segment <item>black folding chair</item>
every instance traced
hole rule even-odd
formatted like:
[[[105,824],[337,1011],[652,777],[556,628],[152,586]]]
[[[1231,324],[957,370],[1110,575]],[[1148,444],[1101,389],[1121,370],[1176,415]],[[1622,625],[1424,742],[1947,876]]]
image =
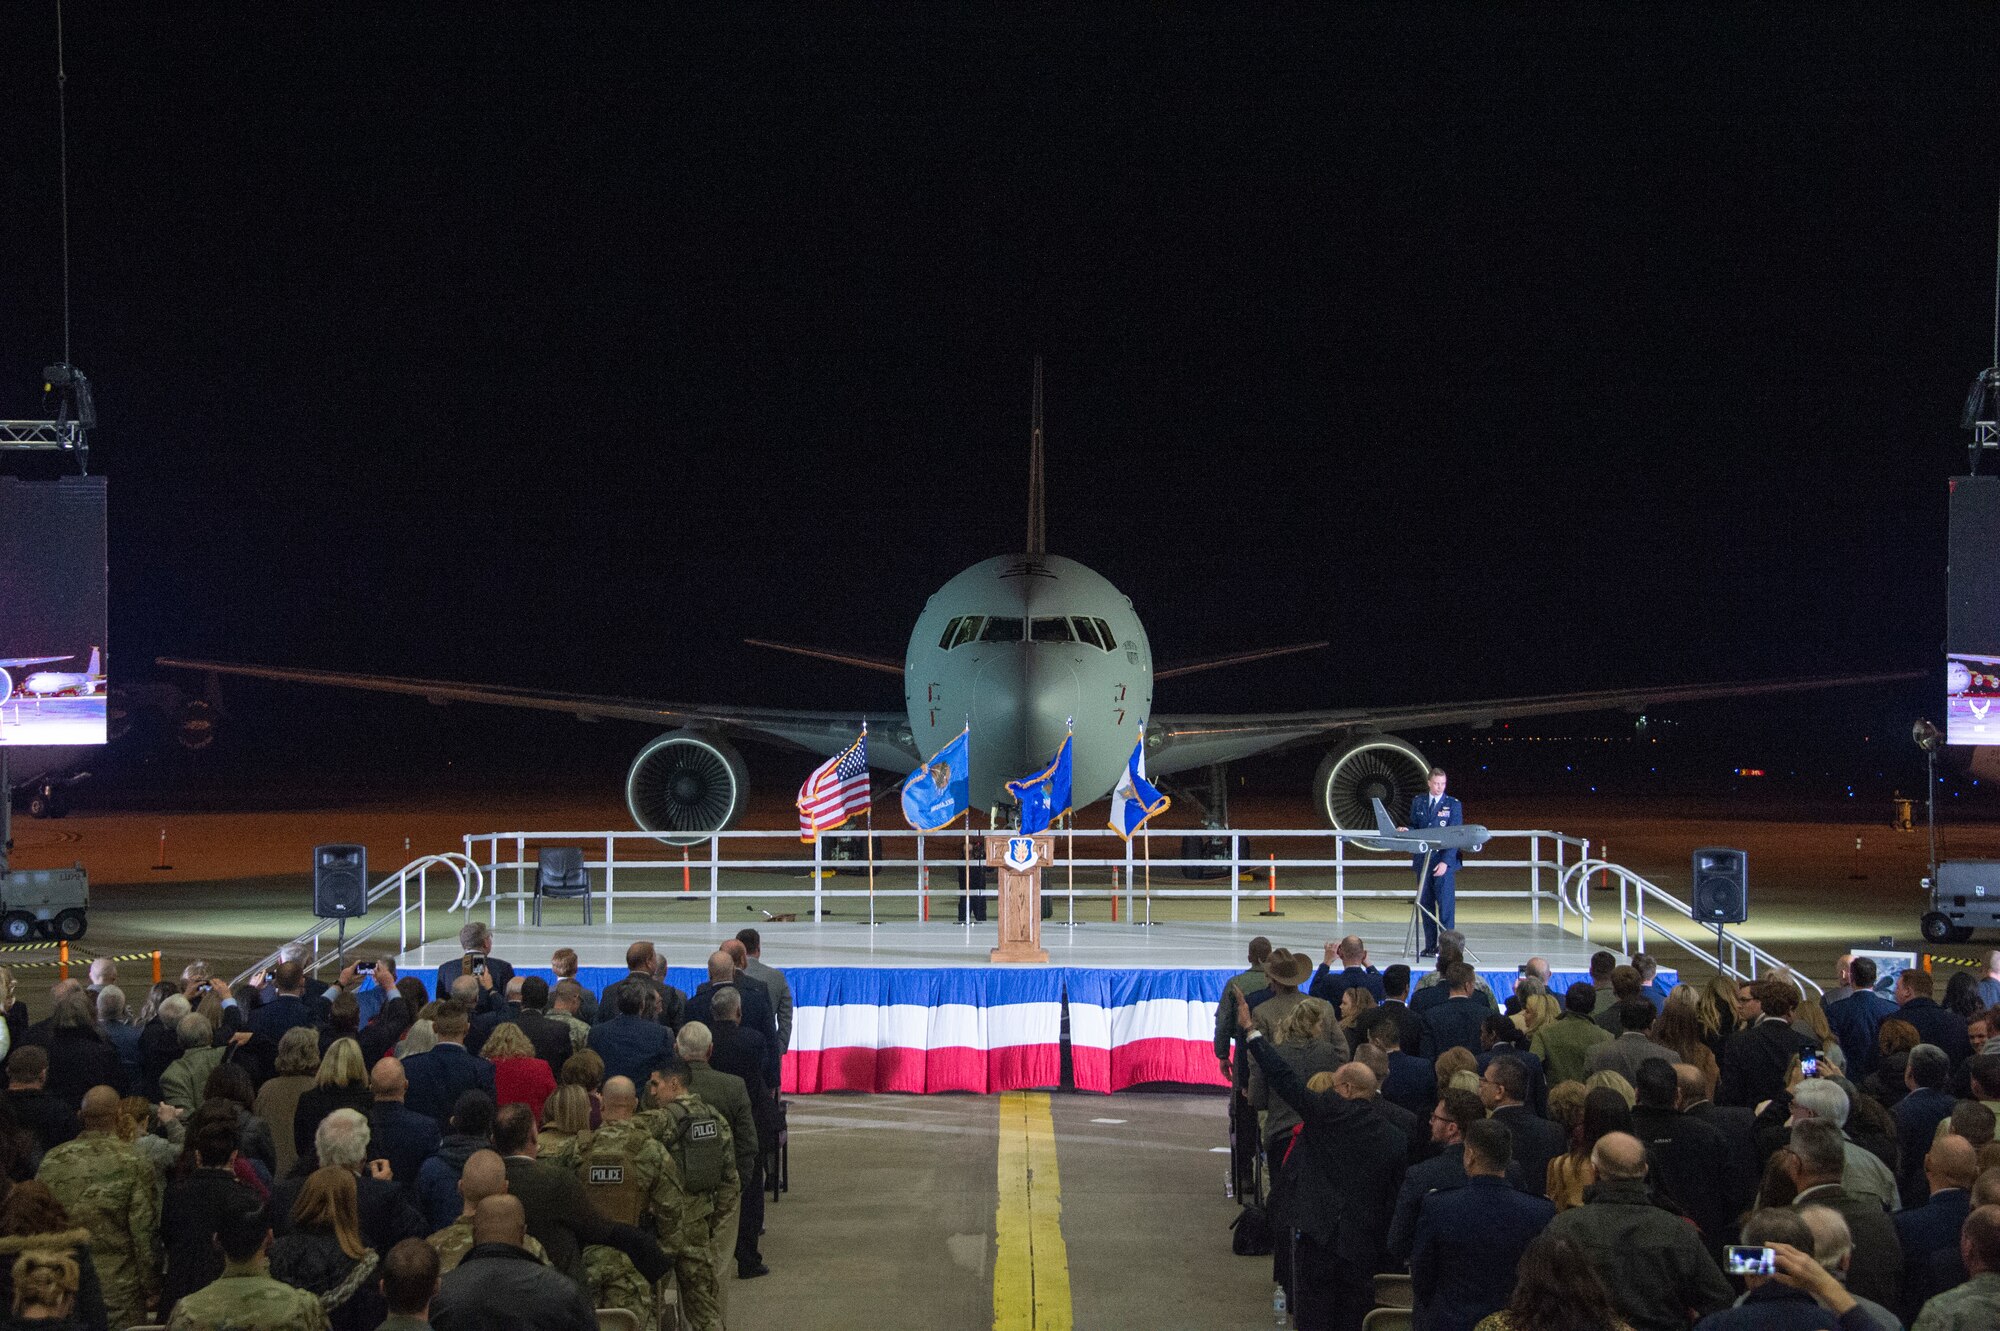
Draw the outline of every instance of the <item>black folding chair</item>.
[[[539,850],[534,901],[534,923],[538,928],[542,922],[542,902],[544,898],[559,899],[581,899],[583,903],[583,923],[588,926],[592,921],[591,894],[592,890],[589,872],[585,866],[583,851],[575,847],[548,847]]]

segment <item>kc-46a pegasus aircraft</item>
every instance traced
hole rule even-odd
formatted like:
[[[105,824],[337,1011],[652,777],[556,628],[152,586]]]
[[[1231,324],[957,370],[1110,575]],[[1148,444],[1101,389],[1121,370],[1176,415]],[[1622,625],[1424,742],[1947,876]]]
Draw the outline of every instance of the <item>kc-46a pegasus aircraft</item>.
[[[1046,550],[1041,385],[1037,363],[1033,404],[1027,532],[1023,551],[979,561],[947,581],[918,613],[902,662],[752,639],[751,643],[902,677],[906,712],[898,723],[853,707],[812,710],[671,703],[482,684],[165,658],[162,667],[417,696],[433,703],[474,702],[673,727],[641,747],[627,771],[625,800],[637,825],[671,843],[688,844],[731,824],[747,802],[747,772],[730,734],[754,735],[829,757],[847,747],[866,718],[871,766],[903,775],[970,725],[971,802],[992,810],[1010,802],[1003,785],[1044,768],[1073,722],[1073,795],[1077,808],[1109,794],[1143,726],[1149,776],[1205,773],[1204,803],[1211,826],[1227,825],[1225,765],[1250,755],[1316,743],[1327,748],[1311,788],[1315,808],[1338,829],[1371,829],[1374,799],[1400,812],[1426,783],[1430,763],[1400,731],[1595,710],[1637,710],[1671,703],[1903,680],[1908,673],[1658,687],[1387,707],[1348,707],[1274,714],[1155,714],[1155,685],[1185,674],[1327,645],[1319,643],[1253,650],[1156,669],[1149,636],[1130,600],[1103,574]]]

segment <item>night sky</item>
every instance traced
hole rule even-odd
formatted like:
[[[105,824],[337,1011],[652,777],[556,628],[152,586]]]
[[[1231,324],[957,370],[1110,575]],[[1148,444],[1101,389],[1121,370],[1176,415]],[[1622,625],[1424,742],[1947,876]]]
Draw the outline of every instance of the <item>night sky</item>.
[[[1050,548],[1099,568],[1133,598],[1162,661],[1324,636],[1331,651],[1162,686],[1160,711],[1285,708],[1937,665],[1943,623],[1944,479],[1964,464],[1958,405],[1992,352],[2000,16],[1971,8],[1783,6],[1642,17],[1625,7],[1344,7],[1309,18],[1132,10],[1113,21],[1058,6],[694,14],[689,6],[72,6],[67,11],[74,358],[97,385],[96,463],[112,480],[112,670],[135,676],[161,653],[453,677],[692,701],[894,705],[894,681],[740,646],[755,635],[899,656],[921,601],[959,567],[1021,544],[1031,356],[1046,356]],[[0,56],[0,415],[34,414],[39,367],[61,354],[53,4],[19,5]],[[1843,734],[1936,710],[1937,681],[1825,705]],[[250,689],[299,719],[411,717],[415,705]]]

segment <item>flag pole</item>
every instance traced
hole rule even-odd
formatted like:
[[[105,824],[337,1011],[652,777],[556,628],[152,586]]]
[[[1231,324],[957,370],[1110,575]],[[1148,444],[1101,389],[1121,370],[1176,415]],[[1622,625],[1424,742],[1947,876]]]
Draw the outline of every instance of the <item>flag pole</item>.
[[[866,835],[868,851],[869,899],[869,924],[871,928],[876,926],[875,910],[876,906],[875,897],[876,888],[875,871],[875,845],[872,824],[872,792],[866,815]]]
[[[1068,852],[1067,877],[1068,927],[1075,928],[1074,905],[1074,873],[1075,863],[1074,840],[1074,822],[1075,812],[1073,807],[1066,816],[1066,828]]]
[[[1151,877],[1150,872],[1150,832],[1149,823],[1142,828],[1142,845],[1144,860],[1144,881],[1145,927],[1152,927],[1150,912]]]
[[[970,773],[969,714],[965,717],[965,732],[968,736],[967,755],[967,792],[968,804],[965,811],[964,858],[961,880],[961,900],[960,905],[961,921],[965,929],[966,941],[970,943],[974,878],[974,871],[972,857],[972,833],[973,815],[970,803]]]

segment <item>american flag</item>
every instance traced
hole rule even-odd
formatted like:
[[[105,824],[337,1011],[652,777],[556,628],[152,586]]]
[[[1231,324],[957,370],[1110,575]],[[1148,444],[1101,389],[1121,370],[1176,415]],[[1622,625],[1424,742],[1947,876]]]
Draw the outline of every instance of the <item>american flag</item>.
[[[801,841],[812,842],[819,833],[839,827],[853,816],[868,809],[871,802],[871,788],[866,753],[866,729],[852,745],[814,770],[801,787],[796,802],[800,813]]]

